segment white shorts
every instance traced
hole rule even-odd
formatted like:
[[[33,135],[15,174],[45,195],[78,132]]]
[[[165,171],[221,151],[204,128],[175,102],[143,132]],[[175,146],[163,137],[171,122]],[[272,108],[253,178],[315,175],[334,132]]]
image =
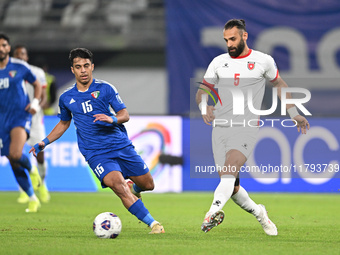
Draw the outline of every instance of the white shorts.
[[[251,154],[256,144],[257,136],[259,128],[247,127],[227,127],[217,126],[213,128],[212,135],[212,145],[214,158],[216,166],[224,166],[226,158],[226,154],[229,150],[234,149],[239,151],[244,154],[247,159]]]
[[[46,134],[43,119],[44,115],[42,109],[32,116],[32,120],[30,132],[30,137],[27,141],[27,144],[31,146],[33,146],[43,140],[46,136]]]

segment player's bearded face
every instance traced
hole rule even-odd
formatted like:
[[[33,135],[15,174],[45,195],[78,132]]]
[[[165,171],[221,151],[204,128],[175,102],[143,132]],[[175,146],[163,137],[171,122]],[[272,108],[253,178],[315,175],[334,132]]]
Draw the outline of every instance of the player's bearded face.
[[[3,61],[5,58],[6,60],[6,58],[8,54],[6,54],[2,51],[0,51],[0,61]]]
[[[0,39],[0,61],[2,61],[7,58],[7,55],[8,57],[10,51],[10,47],[7,41],[2,39]]]
[[[241,38],[241,39],[238,45],[236,46],[234,46],[228,47],[228,52],[231,57],[238,57],[243,51],[245,47],[245,43],[242,37]],[[233,50],[235,51],[232,51]]]

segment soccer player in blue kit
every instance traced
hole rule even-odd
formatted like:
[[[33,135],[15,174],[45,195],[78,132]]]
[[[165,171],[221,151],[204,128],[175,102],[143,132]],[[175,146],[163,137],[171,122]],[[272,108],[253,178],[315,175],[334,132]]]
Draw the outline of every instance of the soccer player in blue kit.
[[[72,117],[76,128],[79,149],[97,177],[101,182],[103,187],[107,187],[111,188],[121,200],[128,211],[146,224],[151,228],[150,234],[155,234],[164,233],[164,227],[157,221],[155,221],[140,199],[140,191],[153,190],[154,186],[153,179],[147,166],[142,159],[137,153],[128,137],[123,123],[129,121],[129,114],[115,87],[107,82],[93,78],[92,73],[94,69],[93,59],[93,55],[88,49],[82,48],[76,48],[70,51],[69,58],[71,66],[71,70],[75,76],[76,83],[62,94],[59,99],[59,106],[58,117],[61,119],[48,136],[41,142],[33,146],[30,150],[35,156],[50,143],[60,138],[70,125]],[[130,178],[134,183],[130,187],[124,179]]]
[[[11,48],[8,35],[0,34],[0,142],[1,156],[6,156],[9,160],[11,166],[15,177],[21,188],[25,191],[29,198],[28,207],[25,212],[36,212],[40,206],[40,202],[33,191],[39,187],[41,180],[36,166],[32,165],[28,158],[22,151],[29,134],[30,128],[31,114],[35,114],[39,108],[39,102],[41,95],[41,85],[32,72],[30,68],[25,62],[18,59],[9,57]],[[30,103],[25,87],[25,81],[29,82],[34,88],[34,99]]]

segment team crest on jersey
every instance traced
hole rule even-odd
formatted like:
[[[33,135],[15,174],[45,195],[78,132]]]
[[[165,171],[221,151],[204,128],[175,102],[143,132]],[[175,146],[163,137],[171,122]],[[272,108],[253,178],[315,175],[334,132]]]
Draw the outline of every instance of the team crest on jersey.
[[[16,75],[17,71],[15,70],[11,70],[13,71],[9,71],[9,74],[13,79]]]
[[[95,91],[91,93],[91,96],[96,99],[99,97],[100,91]]]
[[[255,66],[255,62],[248,62],[247,66],[249,70],[253,70]]]

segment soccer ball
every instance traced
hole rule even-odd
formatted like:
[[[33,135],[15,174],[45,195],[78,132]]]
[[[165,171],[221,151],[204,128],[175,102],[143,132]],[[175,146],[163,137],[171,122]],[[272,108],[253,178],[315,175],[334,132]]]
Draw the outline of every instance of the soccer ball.
[[[116,215],[110,212],[104,212],[96,216],[93,223],[93,230],[96,236],[100,238],[109,238],[113,239],[117,237],[120,233],[121,232],[122,226],[120,218]]]

